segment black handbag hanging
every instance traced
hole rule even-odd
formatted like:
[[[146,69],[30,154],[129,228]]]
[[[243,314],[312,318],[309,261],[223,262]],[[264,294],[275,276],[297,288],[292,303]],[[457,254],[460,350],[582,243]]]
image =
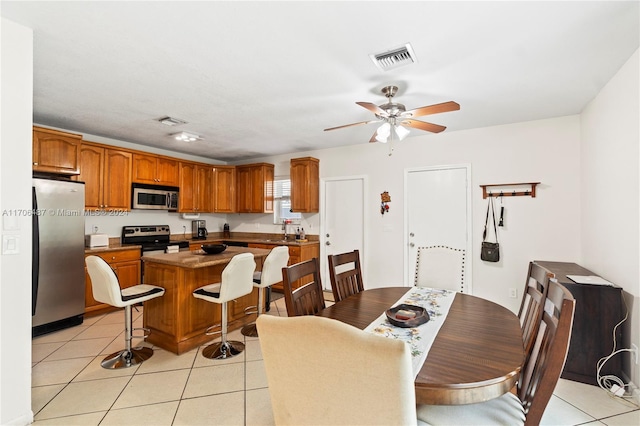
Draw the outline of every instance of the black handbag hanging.
[[[483,235],[483,239],[481,249],[481,260],[489,262],[498,262],[500,258],[499,246],[497,232],[495,215],[493,203],[493,197],[490,195],[488,204],[484,230]],[[491,210],[491,217],[493,221],[493,224],[496,241],[495,243],[491,242],[485,241],[487,236],[487,230],[489,218],[489,210]]]

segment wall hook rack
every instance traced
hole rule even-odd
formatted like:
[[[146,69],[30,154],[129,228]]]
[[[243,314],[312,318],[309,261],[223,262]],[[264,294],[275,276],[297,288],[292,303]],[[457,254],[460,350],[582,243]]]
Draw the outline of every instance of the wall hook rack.
[[[525,183],[516,183],[494,184],[479,185],[483,191],[483,199],[490,197],[524,196],[530,196],[535,199],[536,193],[536,186],[541,182],[527,182]],[[513,187],[520,187],[528,185],[529,189],[520,191],[513,189]],[[499,189],[503,188],[499,191],[495,193],[495,189]]]

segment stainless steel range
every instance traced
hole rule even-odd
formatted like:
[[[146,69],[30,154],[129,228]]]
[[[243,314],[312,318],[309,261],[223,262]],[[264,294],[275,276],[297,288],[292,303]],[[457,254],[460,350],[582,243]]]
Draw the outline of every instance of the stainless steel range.
[[[141,245],[143,254],[158,253],[165,252],[169,246],[178,246],[180,251],[189,249],[189,242],[185,240],[175,241],[170,241],[170,229],[168,225],[155,225],[153,226],[126,226],[122,227],[121,242],[124,245]]]

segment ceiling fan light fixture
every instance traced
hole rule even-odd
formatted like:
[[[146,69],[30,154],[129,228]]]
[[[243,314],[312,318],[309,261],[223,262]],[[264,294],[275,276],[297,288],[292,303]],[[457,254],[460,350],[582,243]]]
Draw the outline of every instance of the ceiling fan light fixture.
[[[203,139],[202,137],[196,134],[188,132],[182,131],[184,132],[173,133],[169,135],[173,137],[177,140],[180,141],[188,142],[192,142]]]
[[[377,142],[386,143],[387,142],[390,135],[391,129],[391,128],[390,124],[385,122],[384,124],[383,124],[377,129],[375,138]]]
[[[394,130],[397,136],[397,140],[402,140],[406,138],[410,133],[410,130],[405,127],[400,125],[396,125],[395,127],[394,125]]]

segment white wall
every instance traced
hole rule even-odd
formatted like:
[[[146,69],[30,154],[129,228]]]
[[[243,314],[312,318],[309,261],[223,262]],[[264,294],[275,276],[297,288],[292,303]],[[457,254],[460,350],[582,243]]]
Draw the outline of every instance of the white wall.
[[[581,265],[624,288],[631,311],[629,319],[631,342],[640,345],[640,272],[639,223],[640,213],[639,204],[640,182],[639,172],[640,140],[640,123],[639,54],[637,50],[626,63],[584,110],[581,116],[582,149],[581,154],[582,243],[581,250]],[[632,378],[635,385],[640,385],[640,370],[632,363]]]
[[[33,418],[31,407],[31,220],[30,216],[14,214],[16,210],[27,212],[31,210],[31,159],[32,119],[33,37],[32,30],[3,19],[0,24],[1,54],[0,91],[2,95],[1,105],[0,148],[0,209],[2,213],[2,236],[19,237],[19,255],[0,254],[0,425],[29,424]],[[12,225],[18,229],[7,230]]]
[[[559,118],[440,134],[414,136],[397,143],[393,155],[389,157],[386,145],[367,143],[368,133],[363,130],[363,143],[346,147],[262,158],[256,160],[275,164],[275,175],[289,175],[289,158],[308,156],[320,158],[320,178],[356,175],[368,175],[367,209],[369,216],[367,244],[366,284],[367,288],[395,285],[403,282],[404,254],[404,172],[407,168],[468,163],[472,165],[473,238],[473,294],[498,302],[514,310],[518,309],[529,260],[578,261],[580,245],[579,116],[568,116]],[[493,264],[480,261],[479,254],[486,204],[479,184],[541,182],[537,190],[537,197],[508,197],[504,199],[506,226],[499,231],[502,254],[501,262]],[[230,215],[231,224],[241,229],[244,216],[252,216],[252,224],[243,226],[250,232],[258,222],[261,228],[280,228],[271,224],[271,216],[265,215]],[[387,190],[391,196],[390,212],[383,216],[379,214],[380,194]],[[318,214],[305,217],[307,233],[318,234]],[[508,290],[511,286],[518,289],[518,298],[508,298]]]

